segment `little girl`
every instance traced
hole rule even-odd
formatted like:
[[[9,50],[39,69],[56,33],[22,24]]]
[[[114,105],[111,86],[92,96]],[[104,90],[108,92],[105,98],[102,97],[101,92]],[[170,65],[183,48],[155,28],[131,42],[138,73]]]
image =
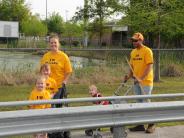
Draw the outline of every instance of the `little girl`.
[[[55,94],[57,91],[58,93],[58,90],[56,82],[53,78],[50,77],[51,72],[50,65],[48,64],[43,64],[40,69],[40,74],[44,76],[45,76],[46,80],[46,90],[49,91],[49,92],[51,96],[51,99]]]
[[[49,100],[50,98],[50,93],[45,89],[46,87],[46,81],[45,77],[41,76],[39,76],[36,81],[36,85],[35,87],[32,91],[29,97],[29,100]],[[32,109],[44,109],[49,108],[52,106],[49,104],[44,104],[40,105],[30,105],[29,108]],[[34,134],[33,138],[47,138],[47,133],[36,133],[38,134]]]
[[[94,85],[90,85],[89,88],[89,94],[93,97],[102,97],[102,95],[99,91],[97,87]],[[93,136],[93,131],[96,130],[96,131],[101,129],[99,128],[95,129],[87,129],[85,130],[85,134],[88,136]],[[97,101],[92,103],[95,103],[93,104],[100,105],[107,105],[111,103],[108,101]],[[111,132],[113,132],[113,128],[110,128]]]
[[[92,97],[102,97],[102,95],[98,90],[98,89],[95,85],[91,85],[90,87],[89,85],[89,95],[90,93]],[[94,104],[108,105],[109,103],[109,101],[98,101],[94,102]]]

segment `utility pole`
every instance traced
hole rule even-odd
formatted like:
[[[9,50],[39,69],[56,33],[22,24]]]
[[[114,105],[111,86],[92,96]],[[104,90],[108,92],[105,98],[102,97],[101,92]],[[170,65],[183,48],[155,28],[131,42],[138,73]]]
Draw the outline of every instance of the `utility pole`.
[[[87,32],[88,21],[89,17],[88,16],[89,12],[88,14],[88,0],[84,0],[84,42],[83,43],[84,47],[87,47],[88,45],[88,30]]]
[[[46,40],[46,44],[48,41],[48,27],[47,14],[47,0],[46,0],[46,4],[45,7],[46,5],[45,9],[46,7],[45,11],[46,9],[45,18],[45,24],[47,29]]]
[[[47,21],[47,0],[46,1],[46,23]]]
[[[67,40],[69,44],[70,47],[73,45],[71,44],[72,42],[72,37],[70,32],[68,31],[67,32],[68,36]],[[68,26],[69,25],[68,18],[68,12],[70,11],[66,10],[65,11],[65,25]],[[66,28],[68,29],[68,27]]]
[[[66,10],[65,9],[65,13],[66,23],[68,20],[68,12],[70,11]]]

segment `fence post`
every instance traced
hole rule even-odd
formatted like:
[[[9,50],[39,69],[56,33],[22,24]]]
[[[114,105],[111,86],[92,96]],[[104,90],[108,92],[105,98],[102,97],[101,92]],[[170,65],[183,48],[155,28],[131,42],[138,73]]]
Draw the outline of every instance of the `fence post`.
[[[113,130],[113,138],[126,138],[127,137],[127,133],[125,127],[123,126],[116,126],[118,127],[114,127]]]
[[[117,126],[113,127],[113,138],[126,138],[127,137],[127,133],[125,127],[126,126]],[[118,99],[115,100],[111,103],[114,104],[126,103],[126,102],[124,99],[123,101]]]

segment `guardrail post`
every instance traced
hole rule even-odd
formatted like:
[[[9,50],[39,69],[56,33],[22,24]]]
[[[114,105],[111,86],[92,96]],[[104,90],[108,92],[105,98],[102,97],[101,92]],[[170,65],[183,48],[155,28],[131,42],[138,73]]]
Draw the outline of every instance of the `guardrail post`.
[[[126,138],[127,137],[127,133],[125,127],[126,126],[115,126],[117,127],[113,127],[113,138]],[[125,103],[127,102],[124,100],[123,101],[119,100],[118,100],[117,99],[113,101],[112,104],[116,104]]]
[[[124,127],[120,126],[116,126],[118,127],[114,127],[113,132],[113,138],[126,138],[127,137],[127,133],[125,127],[123,126]]]

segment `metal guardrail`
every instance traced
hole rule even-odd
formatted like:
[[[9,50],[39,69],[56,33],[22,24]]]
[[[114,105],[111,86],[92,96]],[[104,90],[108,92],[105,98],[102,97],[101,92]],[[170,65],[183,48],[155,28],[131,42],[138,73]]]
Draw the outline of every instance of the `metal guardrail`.
[[[167,98],[179,98],[184,97],[184,93],[177,93],[175,94],[161,94],[145,95],[139,95],[123,96],[118,96],[102,97],[96,97],[78,98],[62,99],[46,100],[29,101],[16,101],[4,102],[0,102],[0,107],[4,107],[21,106],[28,105],[33,104],[31,105],[39,104],[43,104],[50,103],[48,104],[61,103],[70,103],[85,102],[89,102],[102,101],[106,100],[111,101],[120,101],[118,102],[131,100],[144,99],[150,99]]]
[[[112,126],[116,127],[117,126],[123,126],[137,124],[159,122],[182,121],[184,120],[184,101],[177,101],[173,102],[164,102],[142,103],[116,104],[108,105],[89,106],[79,107],[55,108],[40,110],[30,110],[12,111],[0,112],[0,137],[8,136],[33,133],[42,132],[52,132],[60,130],[68,130],[88,128],[105,127]]]

